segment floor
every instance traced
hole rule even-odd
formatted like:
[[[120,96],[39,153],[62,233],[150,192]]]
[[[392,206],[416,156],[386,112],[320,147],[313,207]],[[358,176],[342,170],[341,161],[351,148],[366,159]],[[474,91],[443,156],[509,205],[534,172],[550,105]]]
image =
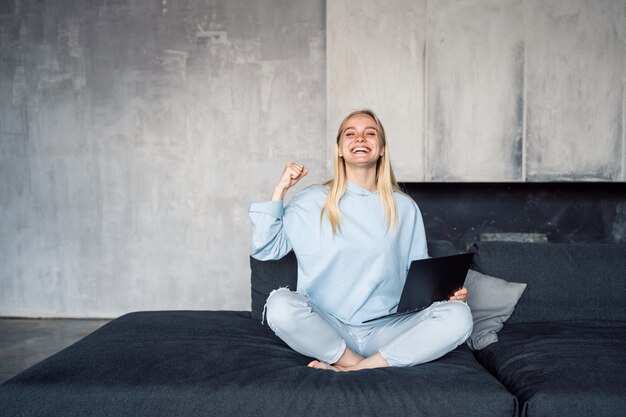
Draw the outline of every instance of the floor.
[[[70,345],[107,323],[109,320],[79,319],[28,319],[0,318],[0,384],[31,366]]]

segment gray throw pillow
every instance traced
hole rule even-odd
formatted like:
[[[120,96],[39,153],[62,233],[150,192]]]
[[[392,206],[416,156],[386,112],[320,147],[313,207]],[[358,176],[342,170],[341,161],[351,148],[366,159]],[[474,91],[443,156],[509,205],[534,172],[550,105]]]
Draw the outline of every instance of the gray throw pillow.
[[[511,315],[527,284],[510,282],[480,273],[470,269],[466,277],[465,286],[468,290],[468,304],[471,309],[474,323],[473,330],[467,342],[468,346],[474,350],[481,350],[490,344],[498,341],[497,332],[503,327],[504,323]]]

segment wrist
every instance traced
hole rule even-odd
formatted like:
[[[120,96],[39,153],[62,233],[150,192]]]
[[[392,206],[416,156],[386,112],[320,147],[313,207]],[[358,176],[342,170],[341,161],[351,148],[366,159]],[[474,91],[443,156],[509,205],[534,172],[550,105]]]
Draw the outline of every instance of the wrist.
[[[274,201],[283,200],[285,196],[288,189],[281,186],[277,186],[274,190],[273,195],[272,193],[271,201]]]

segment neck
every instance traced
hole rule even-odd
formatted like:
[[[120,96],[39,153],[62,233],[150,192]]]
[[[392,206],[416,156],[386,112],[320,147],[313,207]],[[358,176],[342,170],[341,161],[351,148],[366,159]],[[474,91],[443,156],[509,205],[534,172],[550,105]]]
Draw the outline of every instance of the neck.
[[[358,185],[366,189],[371,192],[375,192],[377,188],[376,177],[376,167],[351,167],[347,165],[346,168],[346,175],[349,180]]]

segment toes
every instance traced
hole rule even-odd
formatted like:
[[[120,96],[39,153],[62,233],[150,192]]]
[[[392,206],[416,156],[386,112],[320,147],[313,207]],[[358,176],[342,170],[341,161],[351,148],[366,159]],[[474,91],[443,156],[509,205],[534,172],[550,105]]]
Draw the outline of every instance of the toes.
[[[336,372],[343,371],[340,368],[326,363],[315,360],[308,364],[308,367],[325,370],[331,370]]]
[[[308,365],[308,367],[319,369],[330,369],[330,365],[327,364],[323,362],[317,361],[319,360],[313,360],[315,361],[311,361]]]

